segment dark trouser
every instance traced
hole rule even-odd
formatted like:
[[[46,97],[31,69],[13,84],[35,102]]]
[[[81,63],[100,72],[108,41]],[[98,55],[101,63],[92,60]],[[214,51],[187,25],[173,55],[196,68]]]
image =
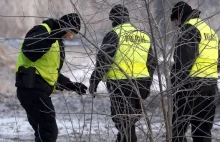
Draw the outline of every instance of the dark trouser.
[[[137,95],[136,91],[133,89],[128,81],[122,82],[124,81],[117,81],[117,83],[107,83],[107,86],[109,93],[110,91],[111,111],[112,119],[115,124],[115,125],[118,130],[117,138],[116,142],[137,142],[137,138],[135,130],[135,124],[140,118],[141,113],[142,115],[142,111],[139,97]],[[148,94],[149,90],[149,86],[147,86],[146,83],[149,83],[146,80],[141,83],[140,83],[142,87],[142,89],[139,88],[140,94],[146,98]],[[145,87],[145,84],[148,88],[143,88]]]
[[[193,141],[194,142],[211,142],[211,130],[213,126],[215,111],[216,106],[215,106],[214,102],[216,91],[216,85],[212,85],[210,86],[204,86],[200,87],[197,89],[192,91],[188,91],[180,92],[176,94],[173,100],[173,110],[172,131],[173,135],[172,142],[185,142],[187,141],[185,135],[186,132],[189,124],[191,124],[191,130]]]
[[[115,124],[115,125],[119,132],[118,133],[116,142],[137,142],[137,139],[135,131],[135,123],[139,120],[141,112],[140,100],[136,98],[137,99],[130,97],[126,97],[121,94],[111,94],[110,98],[111,102],[111,111],[112,119]]]
[[[17,88],[17,96],[22,106],[26,111],[28,120],[35,132],[35,142],[56,142],[57,137],[58,133],[58,130],[55,118],[55,114],[54,107],[52,103],[51,99],[48,94],[45,93],[35,89],[27,89]]]

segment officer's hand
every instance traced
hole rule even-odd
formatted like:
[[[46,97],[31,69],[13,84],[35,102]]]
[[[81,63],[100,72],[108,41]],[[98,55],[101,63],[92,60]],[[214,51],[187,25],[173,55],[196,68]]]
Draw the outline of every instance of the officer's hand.
[[[97,85],[93,84],[90,84],[89,88],[89,92],[92,96],[93,94],[94,99],[95,97],[94,93],[97,91]]]
[[[66,86],[68,91],[69,90],[74,91],[78,94],[81,95],[86,93],[87,88],[84,84],[77,82],[70,82],[72,83],[68,83]]]

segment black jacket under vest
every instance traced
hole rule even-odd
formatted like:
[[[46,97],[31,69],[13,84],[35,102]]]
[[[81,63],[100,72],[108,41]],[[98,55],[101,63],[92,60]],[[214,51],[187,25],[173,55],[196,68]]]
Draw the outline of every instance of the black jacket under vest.
[[[40,25],[37,25],[32,28],[26,35],[24,40],[22,49],[21,49],[24,55],[30,60],[34,62],[41,58],[44,54],[48,52],[53,43],[57,40],[56,39],[51,37],[48,32],[46,28]],[[48,93],[52,93],[53,87],[48,84],[41,76],[36,74],[35,83],[37,89],[44,91]],[[65,50],[63,42],[61,38],[63,33],[61,31],[60,33],[56,35],[56,38],[60,38],[58,40],[60,47],[60,64],[59,71],[60,71],[63,65],[63,63],[65,59]],[[61,85],[62,86],[65,86],[66,83],[70,82],[70,79],[61,74],[59,74],[58,80],[56,84],[57,84],[57,89],[62,89]],[[60,28],[59,27],[58,23],[54,20],[53,19],[49,19],[42,22],[46,24],[51,28],[51,31],[55,31]],[[15,86],[18,87],[24,87],[24,83],[23,83],[19,74],[16,74],[16,81]]]
[[[191,70],[199,54],[199,46],[201,39],[200,31],[193,25],[189,24],[184,24],[186,20],[187,21],[191,19],[198,18],[199,18],[200,12],[201,11],[195,10],[190,15],[186,15],[184,20],[182,22],[179,33],[177,41],[175,45],[174,56],[173,55],[174,61],[174,65],[172,66],[171,73],[171,82],[173,86],[173,87],[182,88],[190,88],[196,84],[200,82],[205,82],[209,84],[216,84],[218,80],[214,79],[209,79],[197,78],[195,77],[193,78],[189,76]]]
[[[92,74],[90,78],[90,84],[94,84],[94,86],[98,86],[99,82],[103,79],[104,75],[107,73],[113,62],[108,58],[114,58],[115,54],[119,47],[119,37],[115,31],[114,30],[110,30],[105,36],[102,42],[101,49],[99,49],[96,59],[95,69]],[[138,83],[143,89],[143,87],[148,89],[148,91],[150,87],[153,79],[153,74],[156,67],[156,63],[153,52],[152,47],[152,45],[149,50],[148,57],[147,62],[146,60],[146,65],[150,74],[150,77],[142,78],[138,80],[132,80],[133,82],[138,81]],[[107,83],[107,87],[109,91],[111,85],[123,84],[127,84],[128,82],[128,80],[118,80],[114,81],[112,80],[108,80]],[[120,21],[116,21],[112,23],[113,28],[121,24],[128,23],[130,22],[130,20],[125,18],[122,20],[121,18]],[[145,91],[147,95],[143,95],[143,98],[147,98],[146,97],[149,93]],[[104,54],[106,54],[110,57],[108,57]]]

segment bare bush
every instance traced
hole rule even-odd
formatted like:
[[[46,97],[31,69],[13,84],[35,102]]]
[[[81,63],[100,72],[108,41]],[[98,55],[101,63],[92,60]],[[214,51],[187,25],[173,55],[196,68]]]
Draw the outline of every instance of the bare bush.
[[[64,14],[75,12],[79,13],[82,19],[82,29],[80,33],[74,41],[66,41],[67,48],[66,49],[66,59],[62,72],[73,80],[85,83],[88,87],[91,73],[94,69],[95,61],[95,57],[100,48],[101,43],[104,36],[111,28],[111,24],[108,17],[110,9],[116,4],[124,4],[129,10],[131,22],[140,29],[149,34],[152,40],[152,44],[157,61],[157,68],[154,75],[150,96],[145,100],[141,100],[143,113],[141,114],[142,118],[137,124],[137,133],[139,142],[160,142],[164,141],[171,142],[172,134],[172,124],[173,104],[172,100],[174,95],[170,75],[173,62],[173,53],[178,32],[170,20],[171,9],[177,0],[110,0],[106,1],[102,0],[65,0],[61,1],[49,0],[19,0],[2,0],[0,3],[0,36],[5,38],[5,42],[9,42],[9,39],[15,37],[22,40],[26,32],[35,25],[48,18],[58,18]],[[109,94],[104,83],[98,85],[98,91],[95,99],[89,94],[86,96],[78,96],[73,92],[56,92],[52,97],[55,107],[57,115],[57,122],[60,130],[58,141],[76,141],[107,142],[114,141],[117,134],[117,131],[111,119],[110,108]],[[32,131],[25,118],[24,112],[16,100],[8,103],[3,107],[8,108],[7,104],[12,105],[7,110],[2,117],[6,119],[15,117],[14,121],[6,121],[6,123],[0,121],[0,125],[4,126],[0,131],[0,138],[4,139],[8,139],[12,141],[33,140]],[[215,30],[219,35],[219,26],[218,22],[220,18],[219,11],[220,1],[216,0],[190,0],[186,1],[195,9],[202,10],[201,18]],[[3,47],[0,46],[0,71],[4,65],[15,64],[16,57],[13,52],[19,53],[19,45],[11,52],[9,51],[5,52]],[[217,141],[220,139],[219,135],[219,113],[216,111],[215,121],[213,127],[213,141]],[[1,85],[0,93],[8,93],[11,89],[5,89],[8,91],[2,91],[5,87],[14,88],[13,83],[13,78],[9,77],[8,79],[2,79],[10,81],[6,86]],[[186,136],[189,141],[191,141],[189,129]],[[212,103],[218,103],[218,96]],[[191,80],[187,79],[182,84],[187,83]],[[192,90],[202,85],[197,84]],[[5,77],[5,71],[0,75]],[[12,110],[13,114],[7,112]],[[131,86],[135,87],[135,85],[131,83]],[[13,77],[14,73],[10,72]],[[8,130],[13,129],[13,131]]]

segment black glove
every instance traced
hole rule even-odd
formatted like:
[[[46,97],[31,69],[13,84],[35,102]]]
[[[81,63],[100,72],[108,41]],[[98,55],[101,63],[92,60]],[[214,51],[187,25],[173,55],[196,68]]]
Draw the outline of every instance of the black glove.
[[[77,82],[70,82],[72,83],[67,83],[66,86],[67,90],[71,91],[75,91],[77,94],[82,95],[80,94],[85,94],[87,89],[87,88],[84,84]]]

